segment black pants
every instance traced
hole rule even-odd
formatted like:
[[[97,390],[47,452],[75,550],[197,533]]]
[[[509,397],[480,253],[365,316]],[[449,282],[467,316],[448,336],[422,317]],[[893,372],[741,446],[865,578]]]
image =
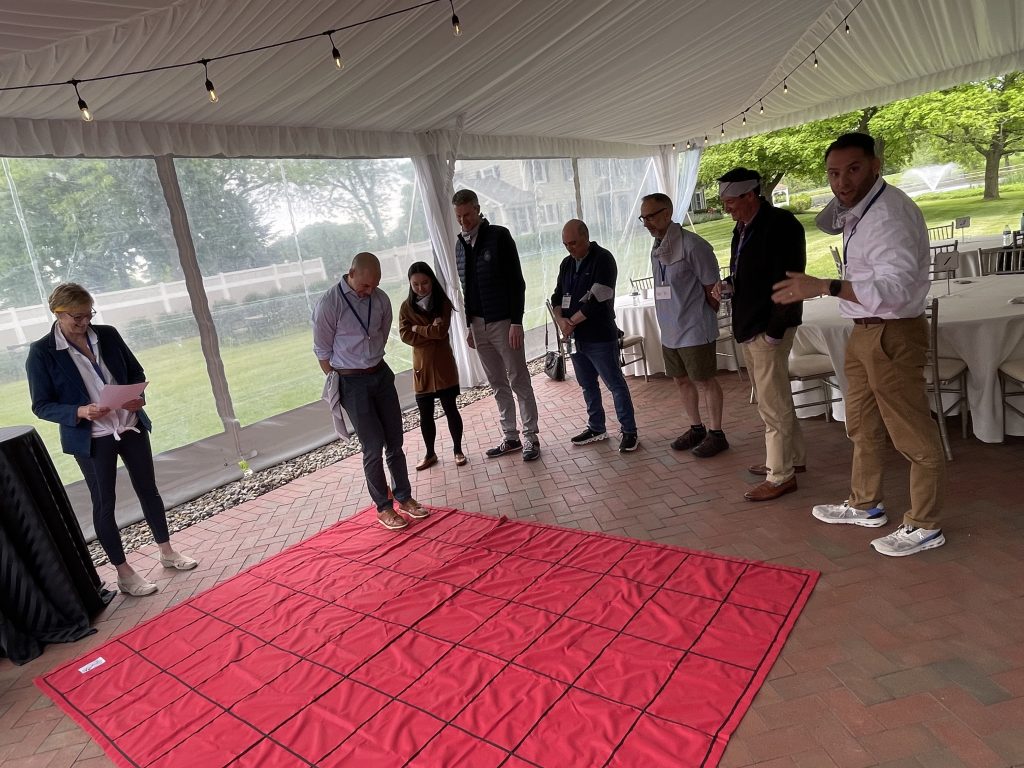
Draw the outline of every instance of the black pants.
[[[388,496],[387,478],[384,469],[385,459],[391,475],[394,498],[402,503],[412,497],[406,459],[403,449],[403,432],[402,415],[393,372],[385,363],[374,373],[339,376],[341,403],[352,422],[362,446],[363,467],[369,493],[379,512],[394,508]]]
[[[75,456],[89,489],[93,507],[93,522],[97,537],[109,560],[115,566],[123,564],[126,560],[115,515],[117,459],[121,457],[140,502],[143,513],[157,543],[166,543],[169,539],[164,505],[156,485],[151,447],[148,433],[140,428],[140,432],[127,431],[121,434],[118,441],[111,435],[92,439],[90,457]]]
[[[433,456],[436,436],[436,427],[434,418],[435,400],[440,400],[453,439],[454,453],[462,453],[462,442],[464,425],[457,408],[456,399],[459,393],[459,385],[435,392],[416,394],[416,400],[420,415],[420,426],[426,450],[426,456]]]

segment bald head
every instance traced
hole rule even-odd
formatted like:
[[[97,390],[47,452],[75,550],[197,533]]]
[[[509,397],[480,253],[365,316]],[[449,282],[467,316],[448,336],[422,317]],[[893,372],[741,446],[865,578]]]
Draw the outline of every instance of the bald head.
[[[372,294],[373,290],[379,285],[381,278],[381,268],[379,260],[374,254],[367,252],[360,252],[353,258],[347,278],[348,284],[356,293],[359,297],[364,298]]]
[[[563,226],[562,235],[562,242],[571,256],[578,261],[582,260],[588,252],[590,243],[589,232],[587,225],[581,219],[572,219]]]

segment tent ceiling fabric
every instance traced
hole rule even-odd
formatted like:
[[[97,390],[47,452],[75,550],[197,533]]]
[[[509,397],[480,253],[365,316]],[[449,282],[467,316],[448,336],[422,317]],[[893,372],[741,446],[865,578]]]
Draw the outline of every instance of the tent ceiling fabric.
[[[729,138],[781,127],[1024,67],[1024,2],[1020,0],[864,0],[850,16],[851,36],[839,31],[818,49],[819,70],[805,63],[788,81],[789,95],[776,91],[764,99],[765,116],[757,115],[757,98],[789,74],[854,7],[856,0],[777,0],[756,4],[738,0],[506,0],[462,0],[455,5],[466,33],[452,37],[449,4],[441,2],[334,35],[347,67],[338,73],[326,38],[211,63],[209,73],[221,98],[217,105],[207,101],[202,66],[83,84],[81,92],[98,119],[90,125],[80,121],[71,86],[0,93],[0,155],[137,155],[166,153],[206,155],[421,155],[425,132],[465,131],[458,148],[461,156],[543,156],[575,149],[636,156],[654,146],[718,135],[718,126],[752,106],[745,130],[737,118],[725,127]],[[411,0],[355,0],[346,4],[307,0],[91,0],[6,0],[0,18],[0,87],[92,77],[209,57],[323,31],[408,7]]]

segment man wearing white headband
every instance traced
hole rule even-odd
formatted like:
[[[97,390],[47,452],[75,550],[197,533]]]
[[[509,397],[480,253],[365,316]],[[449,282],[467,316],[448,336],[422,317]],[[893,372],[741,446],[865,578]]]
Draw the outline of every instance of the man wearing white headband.
[[[651,258],[654,282],[656,314],[660,328],[666,372],[676,382],[690,428],[670,444],[674,450],[688,450],[699,458],[711,458],[730,446],[722,429],[723,393],[716,379],[717,367],[716,345],[718,336],[717,313],[719,300],[711,295],[719,280],[719,268],[711,244],[672,220],[673,207],[671,199],[661,192],[642,197],[639,219],[655,240]],[[709,430],[701,420],[699,405],[703,398]]]
[[[775,207],[760,196],[760,175],[755,171],[737,167],[719,179],[719,195],[725,209],[737,223],[732,236],[729,283],[733,289],[732,316],[734,337],[743,345],[744,359],[755,388],[759,413],[765,425],[766,460],[764,464],[751,466],[749,471],[766,479],[744,494],[749,501],[767,501],[797,490],[796,472],[805,471],[806,455],[802,433],[795,414],[789,378],[788,359],[797,327],[802,321],[802,305],[782,305],[772,302],[772,286],[790,271],[803,271],[806,264],[805,230],[792,213]]]
[[[919,208],[904,192],[882,180],[873,137],[860,133],[843,134],[825,150],[826,171],[835,197],[817,218],[818,227],[830,234],[843,234],[844,279],[825,279],[797,273],[775,284],[774,300],[783,305],[822,295],[838,297],[840,314],[854,323],[845,354],[847,433],[854,445],[850,497],[842,503],[814,505],[812,515],[824,523],[876,528],[889,523],[882,499],[887,432],[897,450],[910,462],[910,506],[895,531],[870,543],[875,550],[887,556],[906,556],[942,546],[946,541],[941,528],[945,475],[945,459],[936,423],[931,414],[923,374],[928,344],[928,324],[923,312],[930,284],[930,250],[925,220]]]

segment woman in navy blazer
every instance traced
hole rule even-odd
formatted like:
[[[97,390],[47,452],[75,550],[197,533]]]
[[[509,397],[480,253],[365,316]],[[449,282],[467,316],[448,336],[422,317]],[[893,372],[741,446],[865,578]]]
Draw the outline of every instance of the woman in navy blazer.
[[[59,424],[62,450],[74,456],[84,475],[93,505],[93,520],[98,540],[117,571],[119,591],[139,597],[157,592],[157,586],[141,576],[127,562],[114,514],[117,459],[121,456],[160,551],[161,565],[180,570],[195,568],[198,562],[175,551],[171,545],[163,502],[157,489],[149,436],[152,424],[142,408],[145,399],[139,398],[113,410],[98,404],[100,392],[106,384],[128,384],[145,382],[144,370],[113,326],[91,325],[94,301],[88,291],[74,283],[63,283],[54,290],[47,303],[57,319],[46,336],[31,344],[26,364],[33,413],[40,418]]]

